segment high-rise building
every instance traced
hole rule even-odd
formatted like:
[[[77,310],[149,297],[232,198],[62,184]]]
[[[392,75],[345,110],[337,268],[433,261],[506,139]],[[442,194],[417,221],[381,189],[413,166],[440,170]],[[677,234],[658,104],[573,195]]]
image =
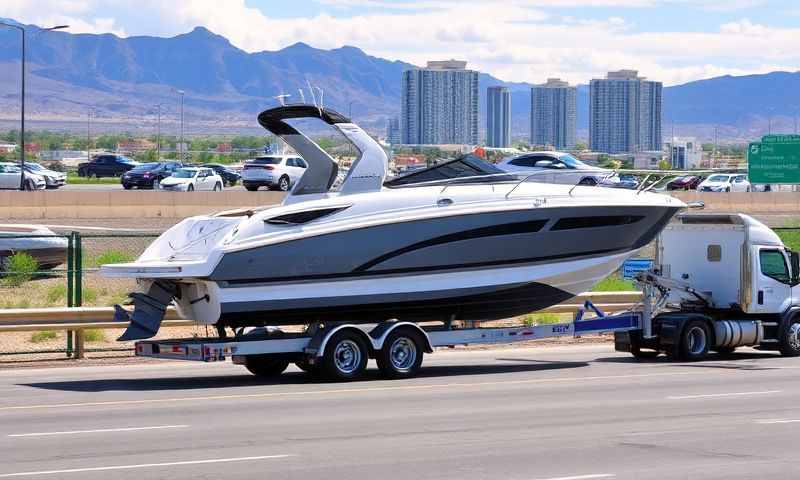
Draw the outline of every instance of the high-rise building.
[[[662,150],[661,123],[662,99],[662,83],[639,77],[636,70],[621,70],[609,73],[605,79],[592,79],[590,85],[590,119],[589,123],[590,149],[594,151],[612,153]]]
[[[487,88],[487,126],[486,145],[489,147],[506,148],[511,146],[511,94],[508,88],[501,86],[493,86]]]
[[[560,149],[566,149],[573,148],[576,143],[576,107],[577,89],[566,82],[556,78],[549,78],[545,84],[533,86],[531,90],[531,143],[535,145],[548,145]]]
[[[393,145],[402,143],[401,133],[400,126],[400,120],[396,117],[390,117],[387,121],[386,136],[386,140],[388,144]]]
[[[404,71],[402,80],[401,131],[402,144],[478,144],[478,72],[466,69],[466,61],[447,60],[449,61],[430,61],[426,68],[417,68]]]

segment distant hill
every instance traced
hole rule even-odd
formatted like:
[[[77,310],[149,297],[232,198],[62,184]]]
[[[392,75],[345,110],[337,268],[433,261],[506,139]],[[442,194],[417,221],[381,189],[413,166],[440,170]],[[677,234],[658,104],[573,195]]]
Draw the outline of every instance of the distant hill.
[[[351,106],[354,119],[376,129],[382,129],[386,116],[399,114],[401,73],[413,65],[371,56],[356,47],[347,46],[324,51],[299,42],[277,51],[248,53],[234,46],[225,38],[201,26],[188,33],[168,38],[141,36],[122,38],[109,34],[96,35],[49,32],[32,36],[28,42],[30,119],[81,120],[89,107],[96,109],[98,118],[119,119],[136,127],[137,119],[153,117],[157,103],[163,103],[167,118],[174,118],[178,90],[185,90],[187,118],[213,129],[215,124],[254,126],[254,114],[276,102],[271,98],[282,93],[293,94],[292,101],[298,101],[298,89],[303,88],[308,101],[308,82],[324,90],[324,104],[347,114]],[[737,77],[725,76],[664,88],[664,122],[682,124],[721,124],[749,130],[763,124],[767,115],[789,119],[799,110],[800,73],[775,72],[767,74]],[[10,68],[18,62],[19,34],[11,29],[0,29],[0,117],[12,120],[18,108],[18,69]],[[485,123],[485,89],[492,85],[506,85],[512,90],[513,130],[519,134],[528,133],[530,101],[529,84],[505,82],[481,73],[481,124]],[[588,86],[582,85],[578,93],[578,129],[586,129],[588,124]]]

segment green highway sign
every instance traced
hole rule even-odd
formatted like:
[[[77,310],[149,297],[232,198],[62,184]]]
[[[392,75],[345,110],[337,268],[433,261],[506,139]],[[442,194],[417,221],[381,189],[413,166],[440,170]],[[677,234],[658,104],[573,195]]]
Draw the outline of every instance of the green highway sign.
[[[749,144],[747,153],[749,182],[756,184],[800,184],[800,135],[768,135],[763,137],[761,142],[754,142]]]

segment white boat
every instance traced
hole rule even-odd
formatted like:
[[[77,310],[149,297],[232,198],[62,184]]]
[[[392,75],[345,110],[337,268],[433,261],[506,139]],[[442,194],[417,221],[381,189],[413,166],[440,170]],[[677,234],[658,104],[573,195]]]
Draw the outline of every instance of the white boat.
[[[359,127],[336,112],[310,105],[289,105],[266,110],[258,117],[261,125],[288,143],[310,166],[279,206],[188,218],[158,237],[135,262],[102,266],[102,273],[110,277],[131,277],[140,280],[141,291],[133,294],[135,309],[132,316],[119,306],[116,319],[132,323],[120,340],[149,338],[157,332],[166,306],[174,301],[181,316],[216,328],[274,325],[307,324],[319,321],[375,323],[387,320],[491,320],[526,313],[557,304],[587,289],[619,268],[622,262],[651,241],[684,204],[677,199],[649,192],[534,182],[527,178],[475,170],[475,158],[452,161],[415,174],[415,181],[385,183],[389,162],[383,149]],[[285,121],[294,118],[314,118],[324,121],[342,133],[360,153],[337,192],[330,189],[337,177],[337,164],[321,148]]]

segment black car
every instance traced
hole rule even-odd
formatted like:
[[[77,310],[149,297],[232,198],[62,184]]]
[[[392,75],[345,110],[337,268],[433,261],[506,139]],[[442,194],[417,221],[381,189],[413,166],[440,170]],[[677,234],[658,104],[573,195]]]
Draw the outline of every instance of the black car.
[[[155,184],[172,175],[175,171],[183,166],[182,162],[174,161],[166,162],[150,162],[141,164],[123,174],[121,178],[121,183],[124,189],[130,189],[134,187],[141,188],[153,188]]]
[[[121,155],[108,154],[95,156],[91,161],[79,164],[78,169],[78,175],[82,177],[118,177],[137,166],[139,164],[131,159]]]
[[[224,183],[228,186],[232,186],[236,184],[240,179],[241,175],[228,167],[224,165],[220,164],[204,164],[200,166],[210,168],[213,170],[223,179]]]

